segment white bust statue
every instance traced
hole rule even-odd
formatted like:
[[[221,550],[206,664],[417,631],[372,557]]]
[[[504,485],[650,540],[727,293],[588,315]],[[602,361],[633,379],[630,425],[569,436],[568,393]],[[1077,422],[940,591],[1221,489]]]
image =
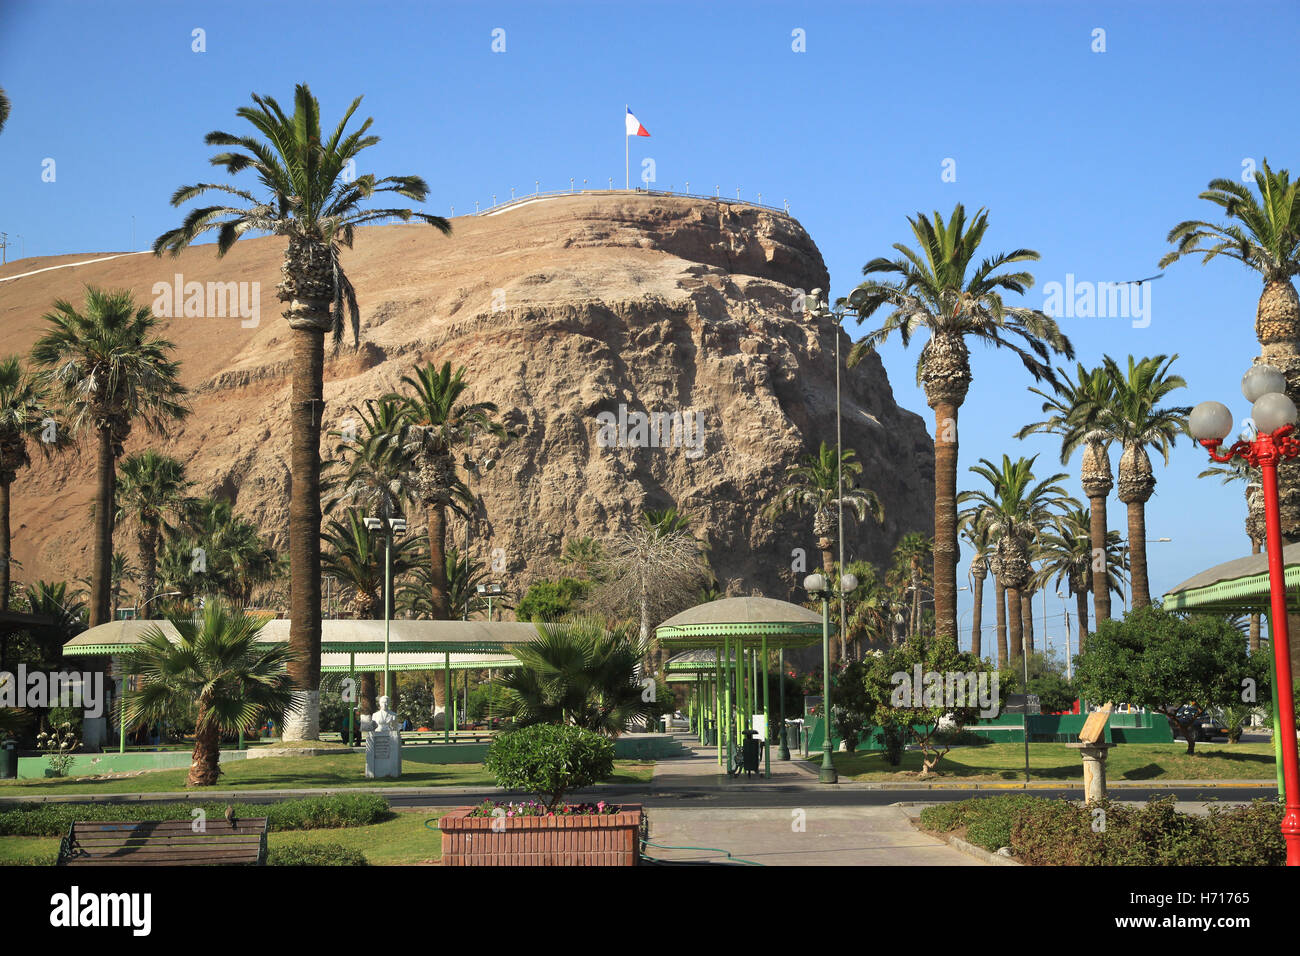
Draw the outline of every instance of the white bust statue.
[[[363,732],[396,733],[400,728],[398,715],[387,708],[391,698],[382,695],[378,700],[378,710],[368,717],[362,717],[360,728]]]

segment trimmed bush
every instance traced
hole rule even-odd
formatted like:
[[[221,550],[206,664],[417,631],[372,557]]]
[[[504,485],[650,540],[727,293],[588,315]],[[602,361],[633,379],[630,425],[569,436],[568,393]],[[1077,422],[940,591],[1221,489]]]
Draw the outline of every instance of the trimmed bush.
[[[267,865],[272,866],[367,866],[367,860],[360,851],[335,843],[321,843],[273,847],[268,850]]]
[[[0,810],[0,836],[26,836],[45,837],[65,835],[72,823],[78,820],[190,820],[194,809],[201,809],[212,819],[221,819],[227,803],[190,803],[174,802],[161,804],[125,804],[25,803]],[[368,825],[387,819],[390,815],[388,800],[375,794],[343,794],[290,800],[272,804],[231,803],[237,818],[268,817],[268,830],[282,831],[354,827]]]
[[[1172,795],[1137,808],[1109,801],[1099,806],[1081,806],[1068,801],[1023,795],[1002,795],[928,807],[921,812],[921,825],[939,833],[964,829],[969,842],[993,852],[1006,845],[1017,859],[1029,865],[1146,866],[1281,865],[1285,862],[1285,846],[1279,829],[1284,808],[1275,802],[1260,800],[1248,805],[1226,809],[1213,807],[1207,817],[1176,812]]]
[[[612,741],[592,731],[572,725],[536,724],[495,736],[489,747],[484,765],[493,775],[498,786],[504,789],[524,791],[539,796],[551,810],[558,806],[566,791],[585,788],[609,777],[613,773],[614,745]]]

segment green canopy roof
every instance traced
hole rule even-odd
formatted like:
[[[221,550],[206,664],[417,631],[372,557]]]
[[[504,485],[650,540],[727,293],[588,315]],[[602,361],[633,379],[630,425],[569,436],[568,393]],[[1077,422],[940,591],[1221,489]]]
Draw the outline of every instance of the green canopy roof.
[[[1270,604],[1270,581],[1266,554],[1242,557],[1217,565],[1199,573],[1166,592],[1162,599],[1162,607],[1168,610],[1197,610],[1230,612],[1267,611]],[[1283,548],[1285,586],[1288,593],[1288,607],[1294,610],[1300,607],[1300,543]]]
[[[769,598],[752,596],[721,599],[702,603],[671,618],[656,629],[656,635],[665,646],[679,648],[712,648],[721,646],[724,638],[735,645],[756,646],[765,640],[771,648],[806,646],[818,643],[822,637],[823,623],[821,615],[793,603]]]

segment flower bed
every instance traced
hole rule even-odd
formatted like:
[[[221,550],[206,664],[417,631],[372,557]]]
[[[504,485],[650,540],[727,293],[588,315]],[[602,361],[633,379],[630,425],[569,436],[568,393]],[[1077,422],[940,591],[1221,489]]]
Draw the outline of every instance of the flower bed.
[[[602,802],[595,804],[561,804],[551,811],[541,802],[491,804],[454,809],[442,818],[442,863],[447,866],[632,866],[638,864],[640,831],[643,819],[642,806],[635,804],[613,805]]]

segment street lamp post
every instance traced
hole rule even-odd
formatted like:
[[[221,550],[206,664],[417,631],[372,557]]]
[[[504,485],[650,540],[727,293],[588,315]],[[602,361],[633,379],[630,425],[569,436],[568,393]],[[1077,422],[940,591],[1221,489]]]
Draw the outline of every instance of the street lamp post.
[[[832,761],[833,737],[831,714],[830,653],[829,618],[830,586],[825,576],[815,572],[804,579],[804,589],[815,599],[820,598],[822,605],[823,629],[823,758],[818,781],[825,784],[837,783],[837,772]],[[841,596],[856,589],[858,582],[853,574],[842,574],[840,578]]]
[[[371,531],[384,530],[385,548],[385,565],[384,610],[385,618],[383,671],[384,675],[384,694],[391,698],[392,694],[392,677],[390,669],[390,638],[392,603],[391,599],[392,581],[391,549],[394,536],[406,532],[406,520],[402,518],[390,518],[384,519],[369,517],[364,519],[366,528]]]
[[[1218,450],[1234,425],[1230,409],[1218,402],[1202,402],[1192,410],[1189,421],[1191,436],[1205,446],[1214,462],[1225,463],[1239,457],[1260,469],[1265,503],[1266,537],[1272,614],[1270,633],[1275,665],[1274,683],[1277,697],[1275,733],[1281,740],[1286,809],[1280,826],[1287,848],[1287,866],[1300,866],[1300,759],[1298,761],[1283,554],[1277,481],[1277,463],[1300,456],[1300,442],[1293,437],[1298,410],[1285,393],[1286,379],[1281,371],[1264,364],[1253,366],[1242,379],[1242,393],[1252,404],[1252,419],[1258,431],[1252,439],[1236,441],[1224,454]]]

